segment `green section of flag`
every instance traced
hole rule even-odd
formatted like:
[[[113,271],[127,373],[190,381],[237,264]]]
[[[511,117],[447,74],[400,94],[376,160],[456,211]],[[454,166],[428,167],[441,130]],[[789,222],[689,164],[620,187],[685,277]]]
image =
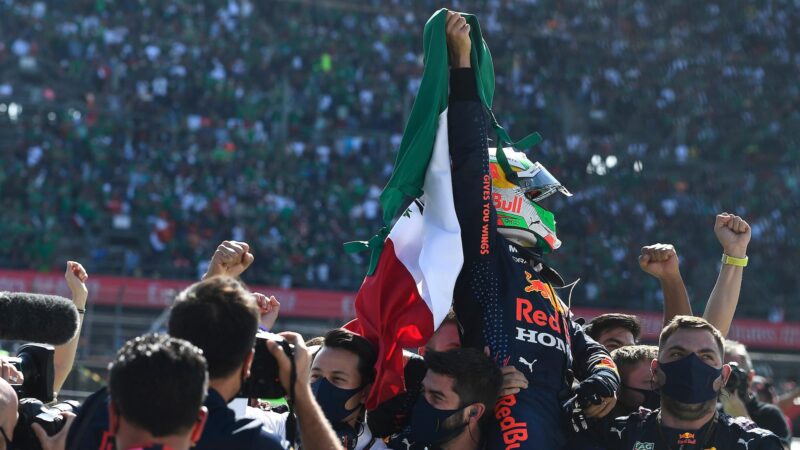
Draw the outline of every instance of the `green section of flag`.
[[[449,91],[449,76],[448,53],[445,32],[447,9],[441,9],[431,16],[425,26],[423,34],[424,62],[424,70],[419,90],[406,125],[392,176],[381,195],[384,222],[387,227],[391,226],[395,218],[402,213],[411,201],[422,196],[425,173],[431,157],[438,125],[439,115],[447,108]],[[463,14],[471,28],[472,50],[472,64],[476,74],[479,94],[485,106],[491,108],[494,91],[494,73],[491,56],[488,47],[483,39],[478,21],[474,15]]]

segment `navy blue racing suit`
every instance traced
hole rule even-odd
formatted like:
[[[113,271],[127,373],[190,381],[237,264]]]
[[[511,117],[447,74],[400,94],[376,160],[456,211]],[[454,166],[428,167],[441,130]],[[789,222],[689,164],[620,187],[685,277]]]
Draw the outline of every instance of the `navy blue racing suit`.
[[[479,98],[472,69],[452,69],[451,73],[448,127],[455,207],[461,229],[465,261],[457,282],[454,297],[455,312],[465,329],[464,346],[482,348],[488,346],[491,356],[500,366],[513,365],[527,377],[530,386],[516,394],[500,398],[493,412],[496,422],[488,435],[489,449],[559,449],[564,445],[566,428],[561,405],[571,386],[573,375],[579,380],[592,377],[609,392],[615,392],[620,381],[615,367],[604,348],[585,334],[556,295],[551,282],[561,278],[543,263],[539,255],[504,238],[497,230],[497,221],[489,166],[487,120]]]
[[[781,450],[783,447],[780,439],[771,432],[757,427],[751,420],[743,418],[733,418],[723,413],[719,413],[698,430],[675,429],[664,426],[660,423],[658,411],[651,411],[641,407],[638,412],[611,420],[604,420],[598,429],[592,430],[592,434],[609,450],[669,450],[678,448],[682,450],[702,450],[706,449],[731,450]]]

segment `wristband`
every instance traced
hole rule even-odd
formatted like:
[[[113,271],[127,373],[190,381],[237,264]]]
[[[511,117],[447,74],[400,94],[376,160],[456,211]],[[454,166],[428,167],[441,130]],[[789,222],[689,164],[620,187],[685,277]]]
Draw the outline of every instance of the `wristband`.
[[[747,267],[749,258],[746,256],[743,258],[736,258],[723,253],[721,261],[723,264],[735,266],[740,267]]]

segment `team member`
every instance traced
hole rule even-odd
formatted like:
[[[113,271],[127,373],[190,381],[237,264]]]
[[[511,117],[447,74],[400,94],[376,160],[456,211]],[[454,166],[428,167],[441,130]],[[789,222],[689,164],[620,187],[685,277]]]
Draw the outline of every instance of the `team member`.
[[[556,272],[545,265],[542,254],[559,248],[553,216],[538,203],[555,192],[570,194],[541,164],[530,162],[524,154],[507,149],[488,151],[486,118],[478,95],[475,74],[471,68],[469,26],[461,16],[451,12],[447,16],[446,32],[451,61],[448,121],[455,207],[462,233],[465,262],[455,290],[455,311],[465,330],[464,346],[481,348],[488,347],[492,358],[501,366],[514,365],[527,376],[529,387],[499,399],[496,410],[497,425],[490,431],[489,448],[558,449],[565,443],[562,427],[562,400],[567,397],[572,381],[569,375],[573,373],[582,381],[576,391],[581,403],[592,404],[585,410],[588,416],[602,416],[613,408],[619,378],[606,350],[583,333],[554,292],[553,284],[563,284]]]
[[[730,366],[723,364],[723,339],[719,331],[702,318],[687,316],[678,316],[662,330],[659,341],[658,358],[650,363],[654,387],[660,390],[660,409],[653,411],[642,409],[628,416],[610,420],[604,425],[601,440],[606,449],[643,449],[654,450],[683,449],[707,449],[778,450],[782,448],[780,440],[769,431],[757,428],[750,421],[742,422],[716,410],[718,397],[730,374]]]
[[[417,400],[412,412],[410,426],[406,432],[392,439],[389,446],[395,449],[442,449],[475,450],[483,447],[484,442],[482,429],[491,420],[492,412],[502,381],[501,372],[494,362],[477,349],[460,348],[439,352],[430,349],[426,352],[425,359],[428,369],[423,380],[423,393]]]
[[[634,315],[618,313],[607,313],[596,317],[589,322],[584,329],[585,333],[603,346],[610,352],[625,346],[635,345],[639,338],[641,333],[641,321]]]

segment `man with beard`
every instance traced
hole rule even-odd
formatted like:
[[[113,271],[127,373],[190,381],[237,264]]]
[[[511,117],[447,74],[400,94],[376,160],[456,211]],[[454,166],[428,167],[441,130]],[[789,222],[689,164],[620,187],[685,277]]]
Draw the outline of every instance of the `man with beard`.
[[[716,406],[719,395],[730,375],[731,367],[723,363],[724,350],[722,336],[719,331],[702,318],[687,316],[676,316],[662,331],[660,336],[658,358],[650,362],[654,386],[661,391],[661,408],[651,411],[643,408],[634,414],[605,422],[601,440],[606,449],[634,450],[709,449],[778,450],[782,448],[780,440],[770,432],[756,427],[750,422],[739,421],[717,411]]]
[[[494,361],[478,350],[469,348],[456,348],[442,352],[428,349],[425,354],[425,362],[428,368],[422,383],[423,391],[414,405],[408,430],[390,439],[389,448],[397,450],[476,450],[486,448],[486,440],[482,432],[491,420],[494,405],[502,383],[502,374]],[[495,408],[496,412],[504,408]],[[508,414],[507,407],[504,414]]]

